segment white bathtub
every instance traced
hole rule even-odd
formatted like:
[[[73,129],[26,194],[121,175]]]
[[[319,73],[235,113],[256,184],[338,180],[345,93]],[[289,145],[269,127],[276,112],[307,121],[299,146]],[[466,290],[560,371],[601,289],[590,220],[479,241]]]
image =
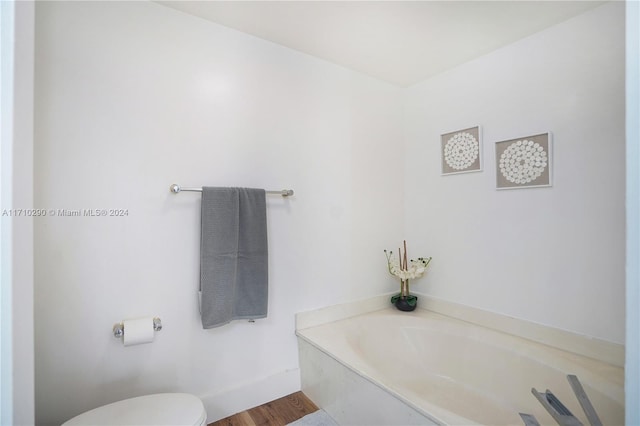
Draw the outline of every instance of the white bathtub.
[[[566,378],[566,374],[576,374],[605,425],[624,425],[624,410],[623,369],[614,365],[421,309],[407,313],[390,308],[298,331],[303,390],[341,424],[483,424],[488,425],[523,424],[518,412],[533,414],[541,424],[557,424],[531,393],[532,386],[542,393],[548,388],[585,424],[589,424]],[[357,400],[357,394],[364,394],[364,401]],[[401,414],[399,404],[409,410]],[[364,383],[360,390],[358,380]]]

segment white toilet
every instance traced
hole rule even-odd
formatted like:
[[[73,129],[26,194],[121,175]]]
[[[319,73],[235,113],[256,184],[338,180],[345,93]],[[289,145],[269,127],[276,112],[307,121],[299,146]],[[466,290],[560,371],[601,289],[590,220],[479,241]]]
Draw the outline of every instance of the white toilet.
[[[194,395],[182,393],[162,393],[137,397],[102,406],[79,415],[65,422],[62,426],[97,425],[108,425],[112,426],[137,425],[206,426],[207,416],[202,401]]]

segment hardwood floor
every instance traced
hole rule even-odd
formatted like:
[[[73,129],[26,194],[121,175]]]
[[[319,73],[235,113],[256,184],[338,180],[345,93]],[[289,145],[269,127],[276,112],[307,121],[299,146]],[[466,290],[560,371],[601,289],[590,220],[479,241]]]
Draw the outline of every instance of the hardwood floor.
[[[209,424],[208,426],[283,426],[318,410],[318,407],[300,391],[292,394],[228,417]]]

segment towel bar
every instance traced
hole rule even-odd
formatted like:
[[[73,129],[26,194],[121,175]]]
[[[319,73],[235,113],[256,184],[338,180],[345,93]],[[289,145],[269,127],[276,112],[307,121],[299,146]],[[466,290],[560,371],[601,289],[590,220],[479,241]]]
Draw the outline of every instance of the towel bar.
[[[182,191],[202,192],[202,188],[192,187],[182,187],[177,184],[173,184],[169,186],[170,192],[177,194]],[[290,189],[285,189],[278,191],[272,190],[268,191],[264,191],[268,194],[273,194],[280,195],[284,197],[292,196],[294,195],[294,191]]]

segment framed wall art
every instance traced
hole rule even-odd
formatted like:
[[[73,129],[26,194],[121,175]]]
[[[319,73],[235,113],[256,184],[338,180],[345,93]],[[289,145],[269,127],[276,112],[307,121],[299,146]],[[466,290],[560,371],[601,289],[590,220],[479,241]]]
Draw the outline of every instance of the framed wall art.
[[[497,142],[495,146],[496,164],[496,189],[511,189],[541,187],[548,187],[552,185],[552,161],[551,152],[552,144],[551,136],[549,132]]]
[[[481,155],[482,151],[480,126],[473,127],[441,135],[441,155],[442,175],[482,171]]]

